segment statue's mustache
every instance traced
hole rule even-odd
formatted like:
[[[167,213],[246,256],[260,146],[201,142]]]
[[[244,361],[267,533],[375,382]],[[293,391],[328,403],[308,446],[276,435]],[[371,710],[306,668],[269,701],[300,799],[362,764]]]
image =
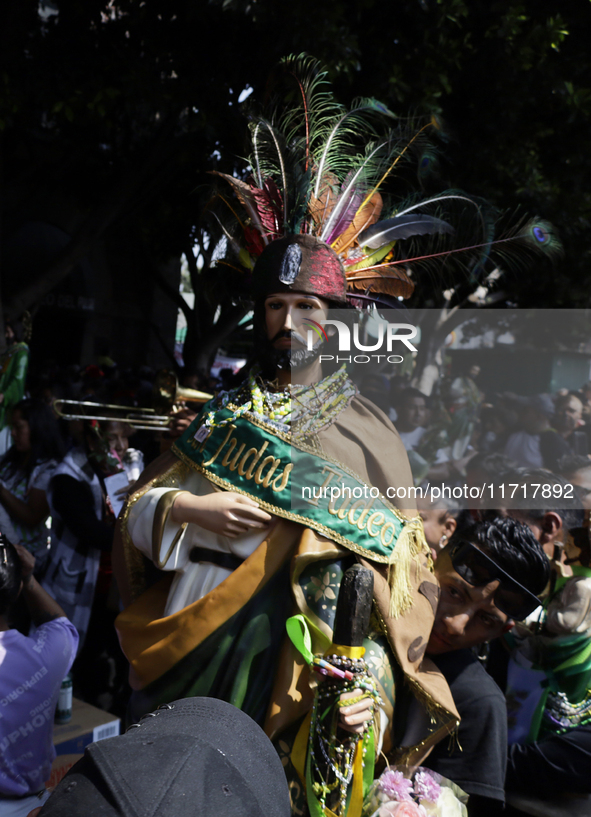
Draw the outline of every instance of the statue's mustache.
[[[296,330],[284,330],[282,329],[277,332],[270,342],[274,343],[278,340],[282,339],[286,339],[295,340],[302,345],[304,346],[308,345],[306,339],[301,336]]]

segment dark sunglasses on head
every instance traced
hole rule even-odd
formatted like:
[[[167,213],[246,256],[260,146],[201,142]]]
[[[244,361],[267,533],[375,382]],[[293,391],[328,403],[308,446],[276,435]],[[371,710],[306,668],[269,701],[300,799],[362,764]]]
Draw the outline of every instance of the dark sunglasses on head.
[[[484,586],[495,580],[499,580],[499,585],[493,595],[494,603],[498,610],[506,614],[511,618],[520,621],[524,619],[540,605],[538,598],[507,573],[495,562],[480,549],[468,541],[462,540],[452,546],[450,550],[450,558],[455,571],[469,584],[476,587]]]

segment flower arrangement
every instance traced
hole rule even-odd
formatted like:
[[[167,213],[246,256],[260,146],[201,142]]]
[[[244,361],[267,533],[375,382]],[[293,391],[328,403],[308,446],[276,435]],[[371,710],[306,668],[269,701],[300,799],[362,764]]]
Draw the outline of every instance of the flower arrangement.
[[[389,766],[373,784],[365,799],[363,813],[364,817],[467,817],[466,803],[469,797],[453,782],[432,771],[422,767],[415,769],[399,766]]]

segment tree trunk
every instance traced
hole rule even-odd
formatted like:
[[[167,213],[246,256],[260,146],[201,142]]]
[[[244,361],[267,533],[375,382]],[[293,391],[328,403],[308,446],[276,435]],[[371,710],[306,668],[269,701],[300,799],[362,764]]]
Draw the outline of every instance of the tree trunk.
[[[190,337],[188,330],[183,351],[183,359],[187,373],[197,373],[204,377],[208,377],[218,349],[236,327],[247,311],[243,306],[233,306],[223,313],[215,324],[210,323],[207,332],[197,331]],[[199,316],[195,316],[197,322]]]

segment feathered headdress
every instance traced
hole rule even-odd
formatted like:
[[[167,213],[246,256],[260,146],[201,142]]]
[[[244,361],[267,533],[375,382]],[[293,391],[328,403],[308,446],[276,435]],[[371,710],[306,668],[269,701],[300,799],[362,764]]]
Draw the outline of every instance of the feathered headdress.
[[[496,239],[490,206],[459,191],[447,191],[431,196],[408,192],[409,178],[423,186],[436,159],[434,139],[442,128],[436,118],[421,122],[400,119],[374,98],[356,100],[348,110],[335,100],[325,71],[314,57],[302,55],[281,60],[280,70],[291,84],[289,105],[276,106],[269,117],[251,115],[250,127],[252,150],[249,159],[250,173],[244,180],[214,171],[229,184],[240,204],[240,210],[222,193],[213,199],[223,206],[214,214],[226,236],[227,254],[217,262],[253,271],[253,287],[256,292],[259,268],[268,270],[269,263],[256,263],[261,255],[277,257],[276,266],[283,264],[283,257],[264,248],[288,236],[309,236],[305,243],[296,238],[283,242],[286,247],[321,242],[337,256],[346,278],[346,298],[358,307],[378,302],[387,305],[411,295],[415,286],[408,273],[418,266],[462,255],[467,269],[491,259],[492,247],[502,249],[510,243],[525,251],[552,251],[560,247],[549,224],[533,220]],[[310,291],[302,250],[294,249],[290,254],[294,275],[288,287]]]

